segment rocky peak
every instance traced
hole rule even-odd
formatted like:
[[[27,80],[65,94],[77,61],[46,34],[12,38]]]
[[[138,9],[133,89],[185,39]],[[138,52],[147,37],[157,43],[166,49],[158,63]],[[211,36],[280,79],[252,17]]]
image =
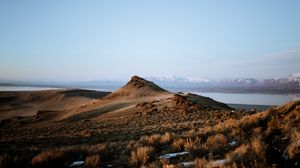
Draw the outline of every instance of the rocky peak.
[[[125,87],[136,88],[136,89],[139,88],[145,87],[155,90],[162,90],[160,91],[165,90],[161,88],[152,82],[150,81],[148,81],[138,76],[133,76],[129,82],[125,85]]]

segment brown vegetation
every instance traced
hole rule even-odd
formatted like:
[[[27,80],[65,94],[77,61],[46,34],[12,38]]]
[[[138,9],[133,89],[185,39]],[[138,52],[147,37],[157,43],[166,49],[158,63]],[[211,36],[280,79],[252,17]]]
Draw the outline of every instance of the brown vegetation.
[[[101,164],[100,160],[100,156],[98,155],[92,155],[87,157],[86,157],[84,165],[86,166],[84,167],[91,168],[96,168],[100,167],[100,162]]]
[[[143,146],[141,147],[136,147],[138,148],[133,151],[132,150],[130,160],[129,162],[132,166],[139,167],[147,164],[150,159],[152,159],[155,151],[156,150],[152,147],[147,146]]]
[[[176,95],[168,93],[167,95],[126,100],[128,104],[116,109],[110,110],[115,104],[103,105],[109,100],[103,99],[96,103],[92,104],[93,108],[102,107],[93,111],[88,111],[89,114],[94,113],[94,117],[90,117],[79,120],[64,120],[46,123],[36,122],[31,124],[7,125],[0,126],[0,167],[66,167],[75,161],[85,161],[84,167],[105,167],[109,165],[116,167],[181,167],[185,165],[192,165],[196,167],[231,167],[299,167],[300,153],[300,102],[292,102],[280,107],[275,107],[263,112],[240,110],[232,111],[217,102],[210,102],[211,106],[204,106],[199,103],[200,99],[190,95]],[[159,156],[175,152],[189,152],[188,155],[164,159]],[[149,86],[133,84],[129,85],[140,89]],[[149,113],[142,113],[146,109],[158,109]],[[183,114],[180,110],[183,106],[188,112]],[[120,105],[123,100],[119,99],[116,103]],[[223,108],[212,108],[214,106]]]

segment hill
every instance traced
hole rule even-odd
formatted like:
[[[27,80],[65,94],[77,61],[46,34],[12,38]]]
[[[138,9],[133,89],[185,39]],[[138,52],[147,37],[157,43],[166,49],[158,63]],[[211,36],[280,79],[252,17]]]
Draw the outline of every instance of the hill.
[[[4,92],[0,94],[2,107],[0,109],[1,114],[0,119],[8,119],[1,123],[8,123],[12,120],[14,124],[19,123],[33,124],[40,121],[45,121],[49,120],[54,121],[77,121],[85,119],[94,120],[112,115],[117,116],[117,115],[121,116],[141,111],[145,114],[145,111],[153,110],[159,113],[167,110],[175,114],[179,111],[184,112],[199,110],[204,108],[221,109],[232,109],[224,104],[209,98],[191,94],[181,94],[181,95],[169,92],[161,88],[152,82],[146,80],[137,76],[133,76],[129,82],[119,89],[112,93],[106,92],[101,92],[85,90],[59,90],[24,92]],[[16,117],[10,120],[9,119],[10,117]]]
[[[51,91],[52,95],[47,91],[46,97],[41,96],[33,100],[31,95],[42,94],[42,92],[21,93],[21,97],[17,99],[6,99],[2,103],[11,105],[15,102],[21,102],[30,104],[30,102],[49,102],[55,98],[53,105],[57,104],[57,108],[70,98],[79,99],[85,98],[84,104],[74,106],[67,104],[65,110],[55,111],[39,110],[32,116],[10,118],[2,121],[0,125],[0,167],[67,167],[77,165],[81,167],[224,167],[299,167],[300,153],[299,134],[300,124],[300,102],[292,102],[280,107],[273,107],[264,111],[233,110],[225,104],[218,102],[206,97],[191,94],[173,93],[167,91],[148,81],[138,77],[133,77],[126,85],[112,93],[101,93],[90,91],[75,90]],[[18,93],[5,93],[8,97],[13,95]]]
[[[167,93],[167,91],[161,88],[154,83],[146,80],[142,78],[137,76],[133,76],[129,82],[124,86],[107,96],[106,99],[121,98],[137,98],[149,96],[154,96],[160,94]]]
[[[18,116],[19,117],[25,117],[32,116],[36,115],[39,111],[44,111],[59,112],[66,111],[86,105],[109,94],[108,92],[100,92],[88,90],[76,89],[71,90],[57,90],[35,91],[10,91],[0,92],[0,120],[7,119]]]

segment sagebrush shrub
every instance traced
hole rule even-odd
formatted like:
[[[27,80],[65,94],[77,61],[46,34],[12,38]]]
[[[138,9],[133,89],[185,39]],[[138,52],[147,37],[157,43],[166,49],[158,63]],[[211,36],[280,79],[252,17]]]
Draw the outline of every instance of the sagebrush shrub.
[[[85,166],[88,168],[96,168],[100,167],[101,162],[100,161],[100,156],[98,155],[90,155],[92,156],[87,156],[85,160]]]
[[[130,163],[135,166],[143,165],[147,164],[150,159],[153,158],[153,157],[155,150],[153,147],[147,146],[142,146],[144,147],[139,147],[135,150],[131,152]]]

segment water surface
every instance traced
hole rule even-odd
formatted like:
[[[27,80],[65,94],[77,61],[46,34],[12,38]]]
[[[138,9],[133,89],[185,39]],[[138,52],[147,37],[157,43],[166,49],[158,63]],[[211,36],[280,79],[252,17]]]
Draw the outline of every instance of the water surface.
[[[34,91],[49,90],[53,90],[62,89],[60,88],[43,87],[37,87],[21,86],[0,86],[0,91]]]
[[[281,105],[290,101],[296,100],[300,100],[300,94],[260,94],[256,93],[246,94],[239,94],[233,93],[235,94],[229,93],[210,93],[192,92],[195,94],[201,95],[212,98],[218,101],[226,103],[237,104],[244,104],[263,105]]]

